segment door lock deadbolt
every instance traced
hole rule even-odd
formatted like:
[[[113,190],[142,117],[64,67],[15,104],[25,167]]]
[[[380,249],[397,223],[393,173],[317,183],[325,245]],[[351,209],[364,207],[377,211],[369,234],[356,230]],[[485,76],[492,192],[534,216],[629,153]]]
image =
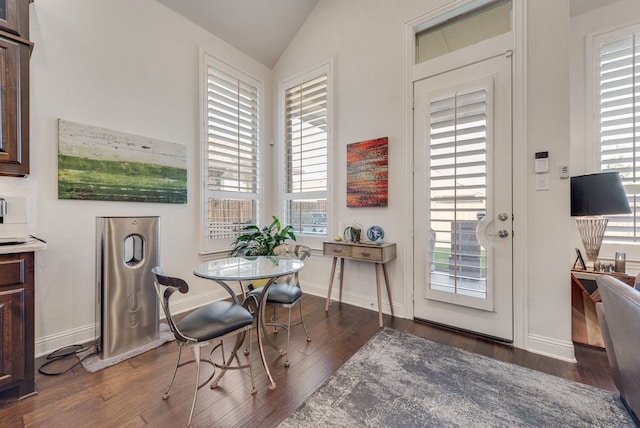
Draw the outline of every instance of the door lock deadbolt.
[[[503,238],[507,238],[509,236],[509,232],[507,230],[503,229],[498,231],[498,237]]]

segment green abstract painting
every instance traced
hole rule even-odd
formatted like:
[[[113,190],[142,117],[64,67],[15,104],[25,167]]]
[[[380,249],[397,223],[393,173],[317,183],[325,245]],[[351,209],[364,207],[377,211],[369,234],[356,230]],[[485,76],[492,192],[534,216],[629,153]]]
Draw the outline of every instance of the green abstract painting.
[[[187,203],[187,183],[186,146],[174,143],[71,122],[60,119],[58,133],[59,138],[58,151],[58,199],[67,199],[169,203]]]

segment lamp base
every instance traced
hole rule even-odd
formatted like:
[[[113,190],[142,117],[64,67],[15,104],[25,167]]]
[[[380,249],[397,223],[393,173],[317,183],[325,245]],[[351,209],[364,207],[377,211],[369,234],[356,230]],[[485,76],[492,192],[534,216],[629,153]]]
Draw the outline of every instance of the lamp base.
[[[588,263],[593,270],[594,264],[598,257],[604,235],[608,222],[608,218],[597,216],[589,216],[585,217],[580,217],[575,219],[586,252],[586,256]]]

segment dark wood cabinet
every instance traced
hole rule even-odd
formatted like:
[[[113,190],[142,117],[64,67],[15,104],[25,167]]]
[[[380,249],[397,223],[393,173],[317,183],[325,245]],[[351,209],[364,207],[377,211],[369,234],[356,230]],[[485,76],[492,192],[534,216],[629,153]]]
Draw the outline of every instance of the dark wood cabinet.
[[[29,61],[32,45],[25,36],[28,36],[28,0],[0,0],[0,140],[0,175],[19,176],[28,175],[30,171],[29,162]],[[16,13],[20,14],[17,18],[12,16]]]
[[[27,175],[29,171],[29,72],[29,47],[15,41],[1,37],[0,32],[0,65],[1,69],[0,114],[2,118],[2,126],[0,134],[0,174],[19,176]]]
[[[0,323],[2,327],[2,332],[0,338],[0,391],[16,389],[20,398],[35,392],[34,361],[34,252],[29,252],[21,253],[0,255]]]
[[[28,10],[29,0],[0,0],[0,29],[16,35],[25,39],[29,39],[29,29]]]

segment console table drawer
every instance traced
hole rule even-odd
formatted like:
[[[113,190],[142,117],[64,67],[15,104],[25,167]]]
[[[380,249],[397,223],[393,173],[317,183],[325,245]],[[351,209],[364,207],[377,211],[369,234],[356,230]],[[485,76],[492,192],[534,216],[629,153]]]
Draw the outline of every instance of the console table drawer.
[[[344,257],[348,258],[352,257],[352,247],[347,245],[335,244],[324,242],[323,255],[339,257]]]
[[[352,259],[358,259],[367,261],[378,262],[382,262],[382,248],[376,247],[352,247]]]

